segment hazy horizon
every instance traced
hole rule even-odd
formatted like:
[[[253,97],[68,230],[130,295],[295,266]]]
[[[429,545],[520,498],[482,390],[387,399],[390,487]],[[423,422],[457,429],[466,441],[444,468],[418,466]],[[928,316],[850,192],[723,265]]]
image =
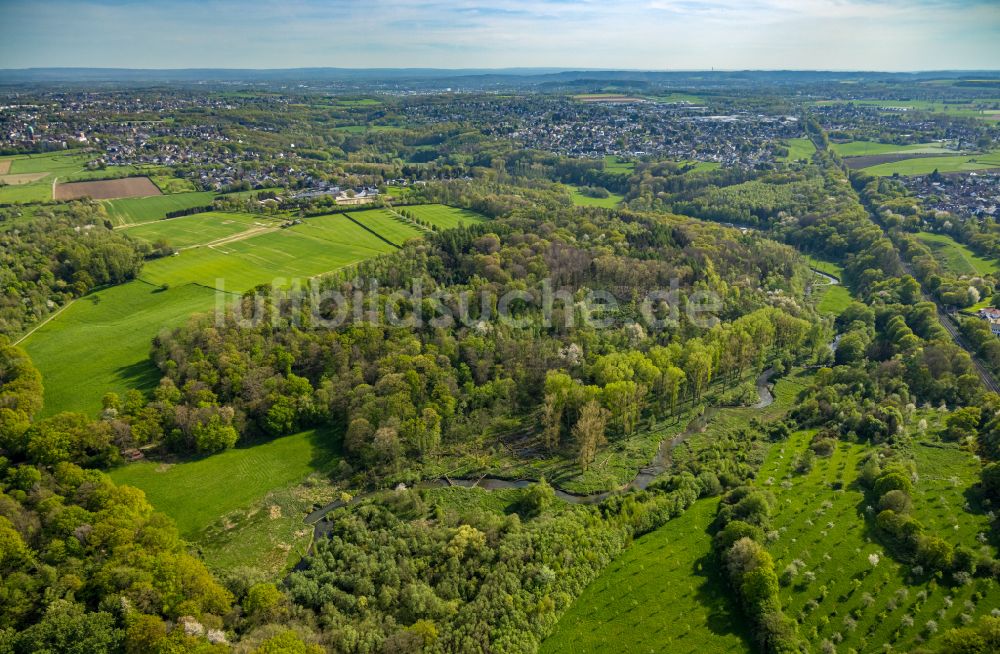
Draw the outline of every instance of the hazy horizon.
[[[156,69],[416,68],[465,69],[546,68],[580,70],[706,71],[711,70],[808,70],[905,72],[951,70],[994,70],[1000,68],[1000,7],[992,0],[631,0],[606,4],[592,0],[513,0],[501,8],[468,1],[415,0],[359,3],[342,1],[240,2],[233,0],[170,0],[153,4],[134,0],[52,0],[29,3],[1,0],[4,20],[0,26],[0,67],[11,69],[58,67]]]

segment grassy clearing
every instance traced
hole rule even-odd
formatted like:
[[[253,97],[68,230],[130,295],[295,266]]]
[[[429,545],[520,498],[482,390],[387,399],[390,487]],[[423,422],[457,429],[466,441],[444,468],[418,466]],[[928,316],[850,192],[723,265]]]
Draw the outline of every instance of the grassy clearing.
[[[623,161],[619,157],[612,155],[604,156],[604,169],[607,171],[622,174],[626,174],[630,175],[634,172],[635,166],[635,162]]]
[[[109,391],[122,393],[131,388],[150,389],[159,381],[159,372],[148,359],[152,339],[163,329],[180,325],[192,314],[213,309],[214,295],[211,290],[195,286],[183,286],[163,291],[139,281],[129,283],[95,292],[76,301],[26,339],[22,344],[43,376],[45,406],[42,414],[49,415],[63,411],[80,411],[94,415],[100,408],[100,399]]]
[[[243,292],[261,284],[269,284],[282,277],[286,286],[292,278],[307,279],[392,250],[392,246],[340,214],[308,218],[304,223],[287,229],[280,229],[234,242],[192,249],[147,263],[140,278],[154,285],[195,283],[219,289],[218,280],[222,280],[223,289],[230,292]]]
[[[983,258],[972,252],[969,248],[946,235],[926,232],[920,232],[916,234],[917,238],[931,249],[941,265],[948,271],[956,275],[983,275],[1000,271],[1000,266],[996,261]]]
[[[818,651],[825,641],[841,641],[836,651],[872,651],[883,643],[891,643],[896,651],[911,651],[926,640],[934,641],[928,622],[936,622],[939,633],[960,624],[963,612],[978,618],[1000,604],[1000,590],[994,582],[977,578],[967,586],[951,587],[932,581],[907,583],[908,569],[892,560],[875,539],[866,518],[866,498],[856,485],[858,466],[869,447],[865,444],[839,443],[832,456],[817,458],[812,470],[804,475],[793,472],[795,458],[808,447],[812,432],[795,432],[788,442],[773,447],[757,479],[777,496],[778,505],[773,521],[775,532],[769,546],[779,572],[795,559],[803,563],[792,584],[782,587],[781,594],[786,614],[800,621],[800,633]],[[937,458],[924,461],[930,466],[921,475],[914,498],[918,517],[924,521],[927,507],[921,507],[927,494],[943,494],[952,512],[964,505],[963,491],[972,480],[967,476],[957,485],[942,486],[939,482],[922,478],[925,473],[933,477]],[[953,543],[964,536],[961,530],[936,532]],[[873,567],[868,557],[873,554],[880,558]],[[977,603],[972,596],[979,591],[985,596]],[[971,459],[970,455],[955,451],[956,455]]]
[[[328,431],[310,430],[261,444],[237,448],[203,458],[173,465],[153,462],[134,463],[112,470],[111,477],[118,483],[134,486],[143,490],[154,507],[173,518],[184,538],[193,538],[223,516],[244,508],[265,497],[268,492],[302,482],[311,472],[328,470],[337,461],[335,436]],[[302,514],[297,517],[301,525]]]
[[[543,654],[605,652],[643,652],[709,653],[751,652],[750,636],[725,584],[711,551],[711,537],[706,531],[714,518],[718,499],[699,500],[682,515],[655,531],[640,538],[592,582],[561,618],[553,634],[544,641],[540,650]]]
[[[849,291],[842,285],[837,285],[827,284],[821,287],[816,287],[820,298],[817,306],[817,310],[822,313],[837,315],[841,313],[849,306],[853,299]]]
[[[210,243],[216,240],[232,236],[257,227],[275,227],[280,225],[280,221],[257,215],[219,212],[207,212],[137,225],[125,230],[128,235],[148,243],[153,243],[163,239],[175,248],[183,248]]]
[[[569,186],[567,188],[571,199],[574,205],[579,206],[610,208],[616,208],[624,199],[623,195],[612,193],[606,198],[597,198],[589,196],[582,192],[581,188],[577,186]]]
[[[405,210],[414,216],[435,226],[439,229],[452,229],[466,224],[466,226],[486,221],[486,217],[467,209],[457,208],[439,204],[428,204],[424,205],[405,206]]]
[[[781,158],[782,161],[789,162],[794,162],[804,159],[809,160],[816,151],[815,146],[810,138],[800,137],[802,138],[793,138],[787,140],[787,145],[789,149],[788,155]]]
[[[995,150],[989,153],[972,155],[966,154],[950,156],[906,159],[894,162],[880,164],[862,169],[869,174],[880,176],[890,176],[896,174],[907,176],[929,174],[936,170],[942,173],[953,172],[964,172],[995,168],[1000,168],[1000,150]]]
[[[203,206],[210,206],[216,194],[212,192],[196,192],[138,198],[132,198],[104,201],[104,205],[111,220],[118,225],[130,225],[146,223],[164,219],[167,213]]]

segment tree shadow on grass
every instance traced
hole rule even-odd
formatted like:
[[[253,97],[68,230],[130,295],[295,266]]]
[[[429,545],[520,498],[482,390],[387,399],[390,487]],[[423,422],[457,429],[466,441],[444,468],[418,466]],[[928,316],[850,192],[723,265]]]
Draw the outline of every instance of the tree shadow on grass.
[[[115,369],[116,376],[129,388],[145,392],[151,390],[156,387],[160,380],[161,375],[159,370],[151,360],[147,358],[135,362]]]
[[[327,474],[332,473],[342,456],[342,445],[344,430],[342,425],[324,425],[314,428],[309,436],[309,441],[312,448],[312,454],[310,465],[313,469]]]
[[[754,650],[753,636],[748,623],[726,582],[719,562],[714,552],[710,552],[694,562],[691,573],[699,582],[695,594],[697,601],[709,611],[706,626],[714,635],[735,635],[742,640],[748,651]]]

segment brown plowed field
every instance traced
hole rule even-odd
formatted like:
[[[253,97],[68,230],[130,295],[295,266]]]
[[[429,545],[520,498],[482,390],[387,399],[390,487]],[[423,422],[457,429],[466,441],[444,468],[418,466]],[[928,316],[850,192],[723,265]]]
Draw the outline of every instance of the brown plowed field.
[[[54,191],[54,200],[69,200],[87,197],[94,199],[112,199],[134,197],[143,197],[161,195],[161,191],[146,177],[132,177],[112,180],[73,182],[56,185]]]

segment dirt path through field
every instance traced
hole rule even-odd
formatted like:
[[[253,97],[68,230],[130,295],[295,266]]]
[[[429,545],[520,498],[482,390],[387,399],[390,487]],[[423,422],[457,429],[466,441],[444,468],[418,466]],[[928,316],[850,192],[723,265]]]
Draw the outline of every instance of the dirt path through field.
[[[196,244],[179,249],[184,250],[201,247],[207,247],[214,250],[223,245],[229,244],[267,233],[278,231],[279,227],[261,225],[242,232],[215,240],[206,244]],[[224,254],[229,254],[224,250],[217,250]]]

